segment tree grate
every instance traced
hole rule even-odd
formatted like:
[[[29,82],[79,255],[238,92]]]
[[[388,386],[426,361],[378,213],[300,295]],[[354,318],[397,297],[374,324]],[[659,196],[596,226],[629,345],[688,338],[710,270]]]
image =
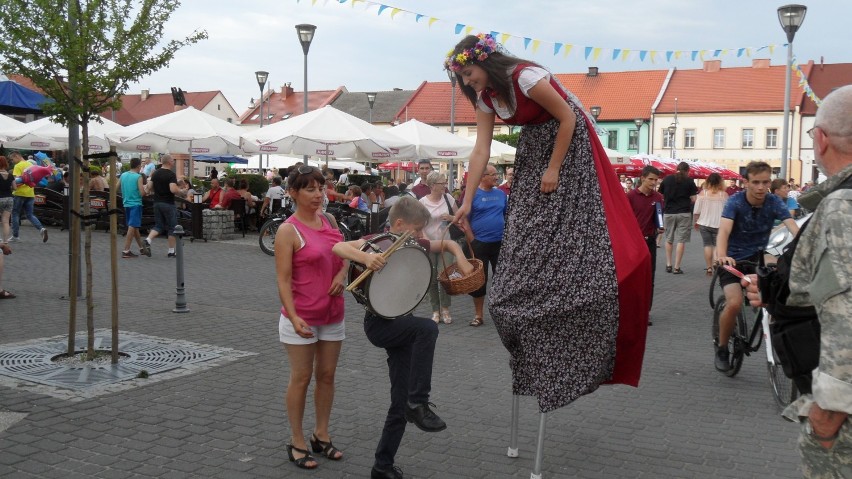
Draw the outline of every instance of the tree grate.
[[[94,362],[67,364],[54,362],[53,358],[67,351],[67,336],[60,336],[25,345],[0,345],[0,375],[54,387],[83,391],[135,378],[143,371],[153,374],[169,371],[189,365],[219,358],[222,354],[209,346],[125,332],[120,332],[119,351],[125,355],[117,364]],[[95,350],[110,351],[111,340],[109,330],[96,330]],[[87,342],[85,333],[77,333],[75,345],[77,351],[85,351]]]

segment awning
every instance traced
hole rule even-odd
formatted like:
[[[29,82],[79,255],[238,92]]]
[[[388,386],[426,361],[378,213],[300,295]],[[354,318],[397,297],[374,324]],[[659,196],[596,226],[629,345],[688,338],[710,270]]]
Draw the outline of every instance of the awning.
[[[22,86],[13,81],[2,81],[0,84],[0,110],[12,112],[37,112],[42,110],[41,105],[44,103],[54,101],[36,92]]]

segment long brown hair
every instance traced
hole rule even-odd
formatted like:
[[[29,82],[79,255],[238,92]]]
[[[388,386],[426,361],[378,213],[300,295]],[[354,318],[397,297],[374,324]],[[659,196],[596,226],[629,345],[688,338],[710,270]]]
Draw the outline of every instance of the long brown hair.
[[[688,162],[681,161],[677,166],[676,178],[676,182],[679,183],[685,180],[689,180],[688,173],[690,168]]]
[[[0,156],[0,170],[4,170],[2,171],[8,170],[8,162],[6,157],[1,155]]]
[[[704,187],[710,191],[716,193],[722,191],[724,186],[722,176],[718,173],[711,173],[707,178]]]
[[[517,64],[526,63],[541,67],[537,63],[509,55],[495,50],[483,61],[476,61],[472,63],[482,68],[488,76],[490,86],[501,100],[509,103],[513,97],[512,90],[511,72]],[[456,79],[460,89],[475,108],[478,98],[476,91],[471,87],[465,85],[459,72],[455,72]],[[479,40],[478,36],[468,35],[461,40],[453,49],[453,54],[457,54],[474,47]],[[510,108],[514,109],[516,105],[512,104]]]

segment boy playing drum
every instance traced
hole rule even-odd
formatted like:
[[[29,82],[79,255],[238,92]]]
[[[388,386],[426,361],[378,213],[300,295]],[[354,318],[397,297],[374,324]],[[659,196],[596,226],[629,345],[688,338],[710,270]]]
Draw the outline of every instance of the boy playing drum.
[[[391,403],[380,440],[375,455],[375,463],[371,472],[371,479],[391,479],[402,478],[402,472],[394,463],[394,458],[400,444],[407,422],[412,422],[423,431],[436,432],[444,430],[447,424],[429,408],[433,359],[438,332],[437,324],[429,319],[408,314],[390,320],[379,317],[367,310],[363,326],[367,337],[376,347],[385,348],[388,355],[388,363],[391,386]],[[390,232],[398,235],[408,231],[427,251],[440,252],[442,247],[455,255],[459,269],[465,276],[473,272],[473,267],[467,260],[458,244],[450,240],[422,240],[422,230],[430,218],[430,214],[422,204],[412,197],[404,196],[389,211]],[[370,237],[353,241],[337,243],[333,248],[333,252],[342,258],[360,263],[374,271],[380,270],[387,261],[379,255],[359,250]],[[431,274],[427,270],[421,274]]]

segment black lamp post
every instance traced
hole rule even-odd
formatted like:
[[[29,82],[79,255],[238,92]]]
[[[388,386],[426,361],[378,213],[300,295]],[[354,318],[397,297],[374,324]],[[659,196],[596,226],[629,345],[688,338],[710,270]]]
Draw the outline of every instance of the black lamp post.
[[[787,66],[785,72],[785,88],[784,111],[780,174],[780,178],[788,179],[787,167],[788,159],[788,149],[790,102],[792,55],[793,40],[796,33],[802,24],[806,15],[807,7],[803,5],[795,4],[783,5],[777,9],[779,20],[788,40],[787,49]]]
[[[260,91],[260,109],[259,113],[260,117],[259,127],[262,128],[263,126],[264,115],[263,111],[264,97],[264,91],[268,78],[269,73],[266,71],[256,71],[255,74],[257,83],[259,87]],[[259,158],[258,172],[262,170],[262,159],[263,155],[260,153]]]
[[[675,158],[675,137],[677,128],[675,123],[672,123],[668,128],[669,137],[670,141],[671,154],[671,158]]]
[[[308,78],[307,61],[309,49],[313,39],[315,31],[317,27],[309,24],[298,24],[296,27],[297,32],[304,54],[304,113],[308,113]]]
[[[636,145],[637,149],[637,153],[640,153],[641,147],[640,149],[641,143],[641,129],[644,123],[644,119],[640,118],[636,118],[635,120],[634,118],[634,124],[636,125],[637,129],[637,137],[636,139],[637,143]]]
[[[373,124],[372,123],[372,113],[375,101],[377,96],[377,92],[368,92],[366,93],[368,104],[369,102],[369,123]]]

